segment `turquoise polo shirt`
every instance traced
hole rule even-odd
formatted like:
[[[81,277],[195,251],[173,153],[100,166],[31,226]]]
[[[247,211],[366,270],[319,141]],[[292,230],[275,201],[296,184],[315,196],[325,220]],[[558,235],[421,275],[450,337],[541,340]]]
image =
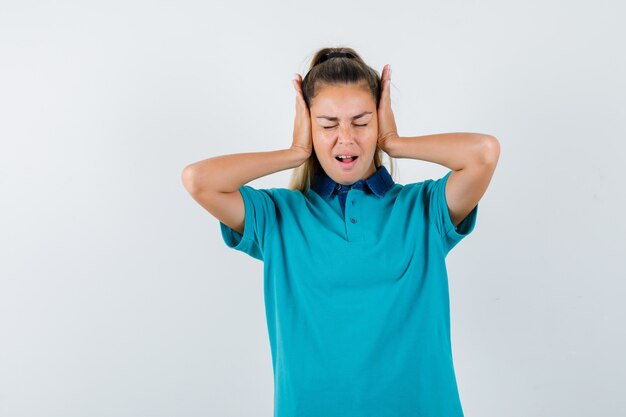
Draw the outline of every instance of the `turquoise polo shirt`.
[[[445,197],[445,186],[451,172],[438,179],[401,185],[394,182],[385,167],[381,165],[375,174],[350,186],[339,187],[325,174],[316,178],[307,194],[285,188],[258,189],[245,185],[239,189],[245,206],[244,234],[240,233],[220,222],[221,234],[226,245],[263,262],[265,311],[273,364],[275,417],[462,417],[463,413],[455,376],[451,347],[449,293],[445,259],[450,250],[472,231],[475,226],[478,204],[456,228],[450,218]],[[337,191],[345,191],[344,209]]]

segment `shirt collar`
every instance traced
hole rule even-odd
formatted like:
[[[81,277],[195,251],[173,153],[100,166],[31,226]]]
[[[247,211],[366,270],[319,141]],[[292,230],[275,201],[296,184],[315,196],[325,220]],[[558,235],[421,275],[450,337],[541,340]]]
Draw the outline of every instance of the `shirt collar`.
[[[374,174],[367,178],[358,181],[351,185],[342,185],[337,183],[328,176],[323,170],[319,176],[313,179],[311,187],[314,191],[327,200],[336,195],[339,190],[343,188],[352,189],[368,189],[381,199],[389,189],[393,186],[394,182],[391,176],[385,166],[381,165]]]

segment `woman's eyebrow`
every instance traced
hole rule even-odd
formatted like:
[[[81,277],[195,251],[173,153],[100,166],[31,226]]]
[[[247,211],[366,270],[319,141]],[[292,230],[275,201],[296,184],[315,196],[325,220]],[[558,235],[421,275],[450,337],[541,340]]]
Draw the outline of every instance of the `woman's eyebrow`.
[[[338,119],[338,117],[325,116],[323,115],[324,116],[319,116],[315,118],[323,118],[327,119],[331,121],[337,121]],[[353,120],[365,116],[363,115],[372,114],[372,112],[364,112],[362,113],[361,113],[352,117]]]

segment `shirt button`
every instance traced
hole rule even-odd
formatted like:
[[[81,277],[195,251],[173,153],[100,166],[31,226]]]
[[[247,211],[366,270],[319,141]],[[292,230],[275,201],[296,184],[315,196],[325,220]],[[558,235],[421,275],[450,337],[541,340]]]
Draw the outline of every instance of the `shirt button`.
[[[337,191],[338,190],[341,188],[341,184],[337,184],[336,187]]]
[[[352,223],[356,223],[357,221],[357,219],[353,217],[350,218],[350,219]]]

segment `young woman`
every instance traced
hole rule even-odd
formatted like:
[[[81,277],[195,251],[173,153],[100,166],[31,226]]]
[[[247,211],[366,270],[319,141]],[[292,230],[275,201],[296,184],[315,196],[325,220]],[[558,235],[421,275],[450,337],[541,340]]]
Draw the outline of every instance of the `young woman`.
[[[381,77],[351,48],[323,48],[315,54],[306,77],[295,76],[296,112],[292,145],[288,149],[218,156],[189,165],[183,172],[183,184],[195,200],[220,221],[221,234],[226,245],[263,261],[266,316],[273,362],[275,417],[385,416],[463,417],[451,352],[448,282],[445,259],[450,250],[474,229],[479,201],[488,187],[499,156],[499,143],[491,134],[455,133],[402,138],[398,135],[390,101],[390,66],[385,66]],[[451,169],[440,179],[397,185],[382,162],[383,151],[391,158],[408,158],[438,163]],[[245,184],[257,178],[287,169],[294,169],[289,188],[256,189]]]

